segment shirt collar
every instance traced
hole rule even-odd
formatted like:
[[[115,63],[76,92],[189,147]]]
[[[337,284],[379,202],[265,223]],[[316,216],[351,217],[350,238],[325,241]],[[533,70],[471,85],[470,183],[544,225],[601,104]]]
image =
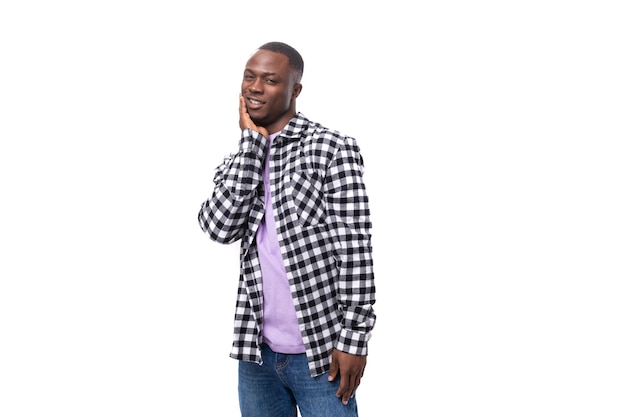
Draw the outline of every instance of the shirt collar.
[[[289,139],[299,138],[304,130],[306,130],[310,122],[302,113],[298,112],[287,124],[282,130],[278,136]]]

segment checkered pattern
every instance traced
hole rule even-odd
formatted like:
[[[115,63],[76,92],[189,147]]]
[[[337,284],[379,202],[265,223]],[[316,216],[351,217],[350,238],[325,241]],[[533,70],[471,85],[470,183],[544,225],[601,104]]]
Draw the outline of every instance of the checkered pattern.
[[[310,121],[299,112],[274,140],[270,150],[270,182],[278,236],[312,376],[317,376],[329,370],[332,348],[356,355],[367,355],[367,346],[376,318],[373,308],[375,294],[368,199],[363,181],[363,163],[359,148],[355,140]],[[262,171],[269,141],[257,132],[247,129],[242,131],[238,153],[227,156],[216,170],[212,197],[202,204],[198,217],[201,228],[214,240],[221,243],[231,243],[241,239],[241,266],[235,317],[234,341],[231,354],[233,358],[261,363],[260,343],[263,318],[262,276],[254,238],[264,212]]]

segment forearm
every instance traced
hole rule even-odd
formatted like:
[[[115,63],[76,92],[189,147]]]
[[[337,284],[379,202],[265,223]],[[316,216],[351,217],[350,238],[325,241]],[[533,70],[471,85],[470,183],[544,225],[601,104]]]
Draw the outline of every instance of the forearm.
[[[363,169],[362,161],[356,141],[349,139],[335,156],[327,177],[327,206],[335,236],[339,272],[337,297],[343,311],[343,326],[336,348],[344,352],[359,355],[367,355],[367,342],[370,338],[375,323],[376,317],[373,307],[376,295],[374,278],[371,236],[372,225],[370,219],[369,201],[362,175]]]
[[[198,214],[200,228],[214,240],[223,243],[230,243],[239,239],[243,234],[250,208],[258,197],[259,185],[262,181],[262,174],[264,157],[267,145],[267,139],[257,132],[245,129],[242,133],[237,153],[226,158],[216,170],[212,197],[203,203]]]
[[[367,355],[367,343],[371,337],[371,333],[375,325],[376,315],[373,306],[376,300],[376,291],[374,277],[372,253],[369,236],[359,235],[344,240],[339,256],[339,277],[337,297],[343,311],[343,317],[342,328],[336,348],[344,352],[359,355]]]

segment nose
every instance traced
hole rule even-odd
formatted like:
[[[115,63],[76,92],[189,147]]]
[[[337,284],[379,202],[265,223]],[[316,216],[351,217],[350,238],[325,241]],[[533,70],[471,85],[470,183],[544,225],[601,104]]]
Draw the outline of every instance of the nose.
[[[254,78],[256,79],[250,83],[249,87],[250,91],[257,93],[261,93],[263,90],[263,84],[262,79],[258,78]]]

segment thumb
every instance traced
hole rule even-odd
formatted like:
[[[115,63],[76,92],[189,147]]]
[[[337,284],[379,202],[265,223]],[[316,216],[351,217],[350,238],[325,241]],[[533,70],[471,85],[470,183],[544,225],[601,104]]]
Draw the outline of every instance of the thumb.
[[[333,381],[336,377],[339,371],[339,366],[333,351],[332,360],[330,366],[328,378],[328,381]]]

